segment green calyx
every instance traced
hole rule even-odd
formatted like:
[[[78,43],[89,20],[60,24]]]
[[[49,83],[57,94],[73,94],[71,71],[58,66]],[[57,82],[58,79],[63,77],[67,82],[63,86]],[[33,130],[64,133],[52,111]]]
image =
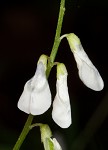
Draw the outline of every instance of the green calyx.
[[[69,45],[72,51],[76,51],[79,44],[80,45],[81,44],[80,39],[73,33],[69,33],[71,34],[67,34],[66,38],[67,38]]]
[[[60,39],[62,40],[65,36],[66,37],[68,41],[70,47],[72,51],[72,52],[77,50],[78,47],[81,43],[79,38],[73,33],[68,33],[70,34],[66,34],[62,35]]]
[[[44,150],[55,150],[54,147],[54,143],[52,139],[51,140],[52,134],[50,127],[46,124],[38,123],[35,124],[31,125],[30,128],[31,129],[34,127],[40,127],[41,138],[41,142],[42,142],[44,146]]]
[[[41,124],[40,126],[41,136],[41,140],[44,144],[46,140],[46,139],[50,138],[52,135],[52,133],[49,126],[46,124]]]
[[[64,64],[62,63],[58,63],[57,66],[57,78],[59,79],[61,75],[63,75],[67,74],[67,70]]]
[[[47,64],[48,56],[44,54],[42,54],[39,59],[38,62],[38,63],[42,62],[45,68],[46,71]]]
[[[35,126],[39,126],[40,127],[41,137],[41,141],[42,141],[44,146],[44,150],[62,150],[61,146],[60,145],[56,139],[54,137],[52,140],[51,136],[52,138],[52,133],[50,127],[46,124],[38,124]]]

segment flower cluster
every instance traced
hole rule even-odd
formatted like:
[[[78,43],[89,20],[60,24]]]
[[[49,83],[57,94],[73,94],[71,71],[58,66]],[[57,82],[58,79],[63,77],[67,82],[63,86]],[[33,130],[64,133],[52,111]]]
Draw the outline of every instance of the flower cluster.
[[[38,115],[42,114],[48,110],[51,105],[52,101],[51,93],[46,75],[47,63],[47,56],[45,55],[41,55],[37,64],[37,67],[35,75],[28,81],[26,83],[22,94],[18,102],[18,108],[28,114],[37,115]],[[80,78],[85,85],[93,90],[98,91],[102,90],[104,86],[103,80],[102,79],[98,71],[89,58],[85,52],[78,37],[75,34],[71,33],[72,34],[67,34],[62,36],[62,37],[66,37],[70,46],[72,52],[76,61],[79,75]],[[53,101],[53,105],[52,116],[53,120],[62,128],[68,128],[71,124],[72,123],[71,112],[70,100],[68,91],[67,80],[67,74],[68,76],[67,70],[64,64],[62,63],[58,63],[57,66],[57,72],[56,91],[56,95]]]
[[[18,102],[18,108],[26,113],[34,115],[38,115],[42,114],[46,111],[48,110],[51,105],[51,93],[46,75],[47,60],[47,56],[45,55],[41,55],[37,64],[37,67],[35,75],[28,81],[26,83],[24,87],[24,90]],[[56,85],[57,89],[57,93],[53,102],[53,106],[52,117],[54,120],[60,127],[65,128],[69,127],[71,123],[71,112],[70,103],[67,85],[67,71],[65,65],[61,63],[58,63],[57,68],[57,81]]]

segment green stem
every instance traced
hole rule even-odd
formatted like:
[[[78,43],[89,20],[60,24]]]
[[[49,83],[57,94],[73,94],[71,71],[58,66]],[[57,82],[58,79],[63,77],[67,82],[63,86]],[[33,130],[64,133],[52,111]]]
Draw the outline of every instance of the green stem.
[[[55,59],[58,49],[60,42],[61,41],[60,38],[61,31],[63,20],[65,8],[65,0],[61,0],[59,14],[57,26],[56,31],[54,42],[52,50],[50,56],[50,61],[48,63],[48,68],[46,72],[46,73],[47,79],[49,75],[52,67],[52,65]],[[19,150],[28,133],[30,129],[30,125],[31,125],[33,120],[33,116],[30,114],[28,117],[28,118],[22,131],[13,149],[14,150]]]
[[[58,20],[58,24],[57,25],[55,38],[54,42],[50,56],[50,61],[53,62],[54,62],[57,52],[59,45],[61,40],[60,39],[61,29],[64,15],[65,9],[65,0],[61,0],[60,8]]]
[[[65,0],[61,0],[59,14],[57,26],[56,31],[54,42],[50,56],[50,60],[49,58],[50,61],[48,63],[48,68],[46,72],[47,78],[49,76],[52,66],[56,56],[58,49],[59,46],[61,41],[60,37],[62,25],[64,16],[65,8]]]
[[[33,115],[30,114],[28,117],[28,118],[22,131],[13,149],[14,150],[19,150],[19,149],[23,142],[30,129],[30,125],[31,125],[33,119]]]

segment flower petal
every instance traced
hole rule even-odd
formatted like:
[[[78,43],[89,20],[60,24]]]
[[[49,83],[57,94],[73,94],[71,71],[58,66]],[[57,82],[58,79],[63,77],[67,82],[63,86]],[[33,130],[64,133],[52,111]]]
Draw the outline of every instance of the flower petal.
[[[31,84],[33,87],[32,93],[31,94],[30,109],[30,113],[34,115],[38,115],[42,114],[46,111],[48,110],[48,109],[51,105],[51,94],[47,79],[46,78],[45,70],[43,69],[45,69],[43,63],[39,62],[37,66],[37,68],[35,76],[34,76]]]
[[[67,81],[67,72],[65,67],[64,64],[61,64],[57,65],[57,76],[56,89],[57,91],[53,104],[52,117],[55,122],[62,128],[68,128],[71,124],[72,120],[71,122],[71,114],[70,101],[68,92]],[[61,72],[61,73],[59,72],[60,70]]]
[[[24,113],[30,114],[30,107],[29,109],[30,102],[30,98],[31,92],[29,86],[28,86],[30,81],[26,82],[26,83],[24,87],[24,90],[19,100],[17,105],[20,110],[26,112]]]
[[[79,76],[82,81],[85,85],[93,90],[98,91],[102,90],[104,86],[103,80],[102,79],[98,71],[92,63],[90,65],[89,59],[85,62],[82,58],[81,60],[81,56],[80,58],[77,53],[74,53],[74,56],[77,63],[77,65],[79,72]]]
[[[67,34],[66,36],[69,43],[70,47],[72,51],[77,64],[78,70],[79,72],[79,76],[82,81],[85,85],[93,90],[98,91],[102,90],[104,86],[104,83],[98,71],[89,58],[83,48],[81,44],[80,40],[75,34],[71,33],[72,34]]]

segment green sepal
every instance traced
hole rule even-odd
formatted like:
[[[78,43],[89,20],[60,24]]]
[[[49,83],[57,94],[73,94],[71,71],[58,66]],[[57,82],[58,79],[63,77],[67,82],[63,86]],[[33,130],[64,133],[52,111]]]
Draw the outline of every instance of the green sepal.
[[[48,125],[46,124],[41,124],[40,128],[41,134],[41,141],[44,143],[46,139],[51,137],[52,135],[52,133]]]
[[[47,64],[48,56],[44,54],[42,54],[39,58],[38,63],[41,62],[42,62],[45,68],[45,72],[47,68]]]
[[[57,66],[57,78],[58,80],[60,76],[66,74],[67,74],[67,70],[64,64],[62,63],[58,63]]]

